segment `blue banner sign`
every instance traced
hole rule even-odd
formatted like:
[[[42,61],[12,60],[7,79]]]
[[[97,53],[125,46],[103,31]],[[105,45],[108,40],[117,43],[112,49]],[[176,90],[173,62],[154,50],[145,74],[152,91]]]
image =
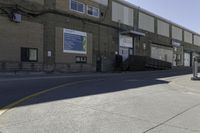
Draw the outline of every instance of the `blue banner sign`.
[[[74,53],[83,54],[87,54],[87,33],[85,32],[75,31],[77,30],[64,29],[64,40],[63,49],[64,53]]]

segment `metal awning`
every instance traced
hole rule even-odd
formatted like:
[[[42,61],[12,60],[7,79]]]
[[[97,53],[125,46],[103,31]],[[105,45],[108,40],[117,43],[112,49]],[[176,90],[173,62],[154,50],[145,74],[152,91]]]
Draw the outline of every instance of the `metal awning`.
[[[137,36],[145,36],[145,33],[144,33],[137,31],[130,30],[128,31],[121,32],[122,35]]]

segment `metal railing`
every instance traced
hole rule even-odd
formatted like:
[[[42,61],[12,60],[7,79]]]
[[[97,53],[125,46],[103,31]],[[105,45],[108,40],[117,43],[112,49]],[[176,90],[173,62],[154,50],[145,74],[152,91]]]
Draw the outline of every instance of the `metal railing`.
[[[200,80],[200,77],[198,77],[198,72],[200,61],[200,56],[194,56],[193,59],[193,75],[192,80]]]
[[[0,61],[0,72],[14,72],[15,74],[19,72],[53,72],[55,71],[60,72],[87,72],[94,71],[94,68],[93,64],[88,64],[90,63],[85,64],[79,63],[58,63],[50,65],[45,65],[44,63],[38,62],[26,62],[8,61]]]

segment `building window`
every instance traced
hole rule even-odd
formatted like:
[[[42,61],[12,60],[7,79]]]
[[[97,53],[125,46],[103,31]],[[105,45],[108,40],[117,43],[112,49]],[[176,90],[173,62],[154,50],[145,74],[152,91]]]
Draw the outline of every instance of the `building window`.
[[[38,60],[38,49],[34,48],[21,48],[21,61],[24,62],[37,62]]]
[[[77,12],[81,13],[85,13],[85,4],[82,3],[77,1],[78,0],[70,0],[71,4],[70,2],[70,9]]]
[[[99,14],[99,8],[98,8],[91,6],[88,5],[87,8],[87,14],[91,16],[98,17],[99,17],[100,12]]]

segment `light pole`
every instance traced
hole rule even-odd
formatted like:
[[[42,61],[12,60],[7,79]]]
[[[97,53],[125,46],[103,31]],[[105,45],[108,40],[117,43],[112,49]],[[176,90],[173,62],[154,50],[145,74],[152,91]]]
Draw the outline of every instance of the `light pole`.
[[[121,31],[120,33],[121,29],[120,31],[121,27],[121,20],[119,18],[118,23],[118,46],[117,49],[118,47],[117,51],[119,56],[120,48],[120,41]]]

